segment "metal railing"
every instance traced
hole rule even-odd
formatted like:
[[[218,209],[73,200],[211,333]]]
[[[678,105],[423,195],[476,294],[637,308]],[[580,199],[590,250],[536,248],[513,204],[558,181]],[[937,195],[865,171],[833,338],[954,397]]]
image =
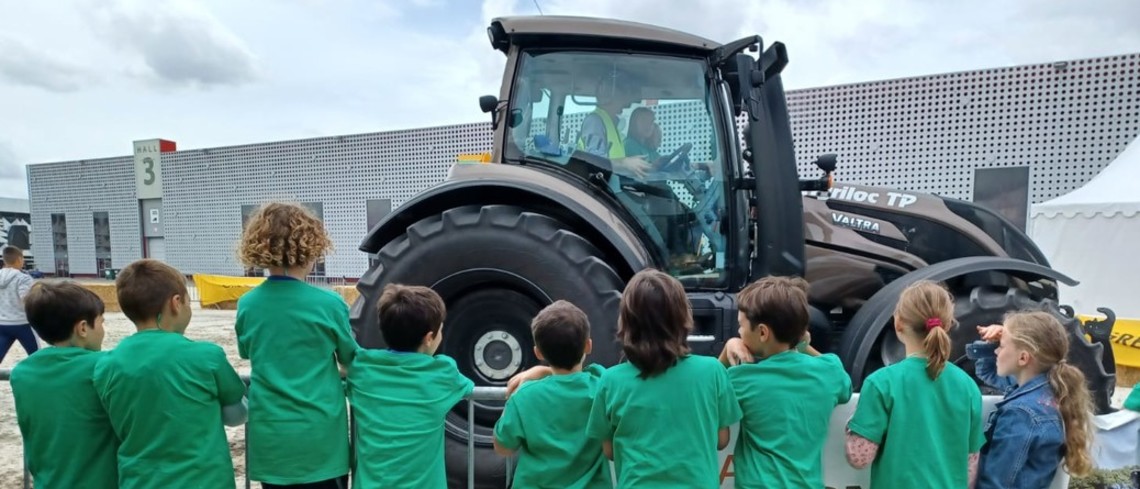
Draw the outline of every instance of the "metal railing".
[[[467,488],[473,488],[475,483],[474,444],[474,402],[467,402]],[[470,401],[502,401],[506,399],[506,388],[500,387],[475,387],[473,392],[463,399]],[[243,476],[246,489],[251,489],[251,481],[248,474],[248,425],[243,425],[243,441],[246,445],[243,454],[247,462],[243,471]],[[25,464],[23,471],[23,489],[31,489],[31,476]],[[506,486],[509,487],[512,477],[512,461],[508,459],[506,463]],[[11,369],[0,369],[0,380],[5,382],[10,380]],[[248,388],[250,380],[248,374],[240,374],[241,378]],[[350,446],[354,446],[355,429],[350,429]],[[351,409],[349,406],[349,420],[352,424]]]

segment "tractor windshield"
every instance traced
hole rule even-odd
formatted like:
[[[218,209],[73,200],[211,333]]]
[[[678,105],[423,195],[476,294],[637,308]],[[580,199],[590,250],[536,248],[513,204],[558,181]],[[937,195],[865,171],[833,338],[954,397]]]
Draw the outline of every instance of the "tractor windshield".
[[[535,51],[522,54],[508,113],[508,140],[505,159],[543,160],[573,168],[576,163],[613,169],[607,187],[635,218],[667,262],[668,270],[687,286],[714,287],[724,283],[725,235],[720,225],[725,211],[724,152],[715,117],[707,64],[701,59],[618,53],[558,51]]]

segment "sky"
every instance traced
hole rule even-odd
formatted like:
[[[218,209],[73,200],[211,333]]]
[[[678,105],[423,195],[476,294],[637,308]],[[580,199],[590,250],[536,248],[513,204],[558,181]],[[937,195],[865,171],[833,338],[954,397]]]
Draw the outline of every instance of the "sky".
[[[792,89],[1140,52],[1140,0],[962,0],[951,2],[937,0],[541,0],[63,0],[47,2],[0,0],[0,197],[27,197],[25,164],[129,155],[133,139],[167,138],[177,142],[179,150],[483,121],[477,100],[480,95],[497,94],[505,56],[490,47],[484,30],[492,17],[510,15],[582,15],[640,21],[678,29],[723,42],[752,34],[787,44],[790,62],[784,73],[785,89]]]

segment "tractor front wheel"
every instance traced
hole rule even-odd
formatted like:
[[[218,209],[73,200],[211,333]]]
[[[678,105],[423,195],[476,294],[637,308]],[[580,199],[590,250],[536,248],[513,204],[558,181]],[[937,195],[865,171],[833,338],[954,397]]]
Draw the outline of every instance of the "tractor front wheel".
[[[365,348],[384,348],[375,305],[387,283],[429,286],[443,298],[448,308],[439,352],[454,358],[461,373],[480,386],[505,386],[511,376],[537,364],[529,323],[541,308],[561,298],[581,308],[590,320],[594,351],[587,360],[608,365],[616,363],[620,353],[615,336],[616,321],[623,282],[596,247],[556,219],[513,206],[491,205],[458,207],[416,222],[402,235],[381,248],[375,264],[357,285],[360,297],[352,308],[352,326],[358,342]],[[504,487],[505,461],[492,451],[492,430],[504,407],[503,401],[471,401],[474,405],[475,466],[477,487]],[[462,401],[446,416],[446,461],[450,487],[464,487],[467,479],[468,401]]]

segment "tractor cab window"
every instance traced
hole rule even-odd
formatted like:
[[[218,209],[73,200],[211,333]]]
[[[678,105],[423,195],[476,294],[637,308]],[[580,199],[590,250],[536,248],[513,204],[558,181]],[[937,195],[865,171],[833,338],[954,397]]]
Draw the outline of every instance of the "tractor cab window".
[[[714,92],[710,90],[707,63],[699,59],[618,53],[537,51],[522,55],[507,118],[509,136],[505,159],[550,162],[581,174],[581,168],[602,168],[613,171],[604,185],[629,212],[650,243],[667,260],[667,270],[689,287],[715,287],[724,283],[726,249],[725,183],[721,127],[717,124]]]

